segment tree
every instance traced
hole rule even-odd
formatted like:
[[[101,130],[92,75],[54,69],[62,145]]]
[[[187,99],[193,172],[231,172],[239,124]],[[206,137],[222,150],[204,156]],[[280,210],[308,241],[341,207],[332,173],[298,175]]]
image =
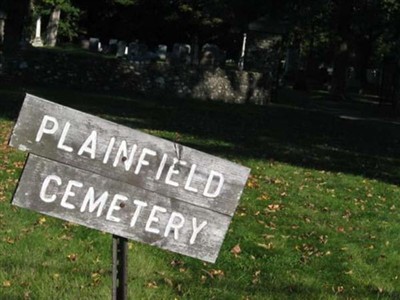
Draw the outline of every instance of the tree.
[[[35,14],[38,16],[44,16],[48,18],[48,23],[47,23],[45,44],[53,48],[56,44],[58,36],[70,41],[77,35],[77,21],[80,13],[79,9],[72,4],[71,0],[35,0],[34,6],[35,8]]]
[[[30,0],[2,0],[0,3],[0,8],[7,13],[7,19],[4,30],[4,54],[6,58],[14,56],[18,51],[20,47],[24,32],[24,27],[28,20],[30,14],[31,2]]]

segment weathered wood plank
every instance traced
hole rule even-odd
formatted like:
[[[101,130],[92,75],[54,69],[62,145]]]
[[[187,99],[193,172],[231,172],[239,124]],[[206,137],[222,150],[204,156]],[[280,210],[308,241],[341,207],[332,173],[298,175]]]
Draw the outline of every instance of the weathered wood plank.
[[[231,218],[225,215],[139,188],[132,185],[106,178],[102,176],[36,156],[31,154],[28,159],[12,202],[15,205],[85,226],[156,246],[168,250],[211,262],[215,261],[229,225]]]
[[[92,172],[176,199],[231,216],[235,210],[249,173],[249,169],[220,158],[162,139],[99,118],[31,95],[27,95],[22,108],[10,141],[11,146],[79,168]]]

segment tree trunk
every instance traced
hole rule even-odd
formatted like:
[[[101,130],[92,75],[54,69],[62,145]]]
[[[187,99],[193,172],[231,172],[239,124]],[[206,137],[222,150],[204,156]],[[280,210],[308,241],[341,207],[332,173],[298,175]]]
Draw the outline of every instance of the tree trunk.
[[[54,7],[50,16],[47,28],[46,35],[46,45],[52,47],[56,45],[57,40],[57,36],[60,19],[61,11],[59,7]]]
[[[347,72],[349,52],[348,50],[348,46],[346,42],[342,42],[335,56],[333,68],[332,81],[331,95],[337,100],[341,100],[345,98],[346,90]]]
[[[30,5],[30,0],[10,0],[6,2],[6,7],[7,19],[5,23],[4,32],[4,54],[6,58],[14,56],[20,48],[21,42],[23,38],[24,28],[25,23],[27,18],[28,18]]]
[[[333,67],[331,95],[337,100],[345,99],[346,90],[347,71],[349,60],[349,43],[351,40],[350,24],[353,16],[353,4],[354,0],[333,0],[334,5],[332,18],[332,22],[337,35],[336,50]]]
[[[357,59],[356,64],[356,77],[359,81],[360,83],[360,94],[364,93],[368,88],[367,71],[372,53],[372,41],[365,39],[366,40],[359,41],[358,44],[356,56]]]

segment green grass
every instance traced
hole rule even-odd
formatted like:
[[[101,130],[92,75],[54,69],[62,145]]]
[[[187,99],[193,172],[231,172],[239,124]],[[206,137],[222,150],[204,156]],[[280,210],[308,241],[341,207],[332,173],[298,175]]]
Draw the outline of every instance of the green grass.
[[[171,140],[238,162],[251,168],[252,172],[216,264],[210,264],[134,242],[130,243],[129,258],[129,299],[400,299],[400,216],[399,212],[400,180],[400,125],[388,119],[383,122],[374,120],[381,117],[379,108],[364,102],[331,103],[321,98],[319,93],[312,96],[284,91],[278,104],[265,107],[230,105],[218,103],[163,99],[143,99],[131,97],[38,88],[27,88],[28,92]],[[6,144],[23,97],[21,90],[9,88],[0,90],[0,145],[0,299],[111,299],[111,236],[106,234],[11,206],[10,201],[25,158],[24,154],[10,149]],[[367,117],[359,120],[340,118],[344,113]]]

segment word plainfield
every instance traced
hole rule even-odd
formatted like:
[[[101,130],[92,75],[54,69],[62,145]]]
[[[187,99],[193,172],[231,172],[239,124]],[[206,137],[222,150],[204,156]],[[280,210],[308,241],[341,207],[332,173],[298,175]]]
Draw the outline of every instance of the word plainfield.
[[[40,126],[36,135],[35,142],[40,143],[44,135],[54,135],[58,138],[57,145],[57,149],[68,152],[74,152],[80,156],[86,156],[93,160],[100,159],[103,164],[111,164],[114,168],[123,167],[126,172],[132,171],[133,175],[143,176],[144,168],[154,169],[153,178],[147,175],[146,179],[161,181],[168,185],[175,187],[182,187],[186,190],[195,193],[199,193],[199,186],[193,186],[194,177],[198,174],[196,174],[197,164],[190,165],[188,174],[181,176],[181,168],[188,166],[187,162],[176,157],[169,157],[166,153],[162,154],[143,146],[140,150],[137,143],[129,145],[126,140],[113,136],[108,141],[105,147],[99,147],[99,134],[96,130],[92,130],[85,139],[80,141],[74,140],[76,147],[72,146],[70,137],[77,137],[72,131],[76,130],[71,124],[72,121],[67,120],[61,130],[59,122],[54,116],[45,115],[42,120]],[[202,192],[203,196],[210,198],[214,198],[218,196],[223,188],[224,178],[223,174],[213,170],[210,170],[206,183],[199,183],[203,187]],[[179,156],[179,152],[177,152],[175,156]]]

